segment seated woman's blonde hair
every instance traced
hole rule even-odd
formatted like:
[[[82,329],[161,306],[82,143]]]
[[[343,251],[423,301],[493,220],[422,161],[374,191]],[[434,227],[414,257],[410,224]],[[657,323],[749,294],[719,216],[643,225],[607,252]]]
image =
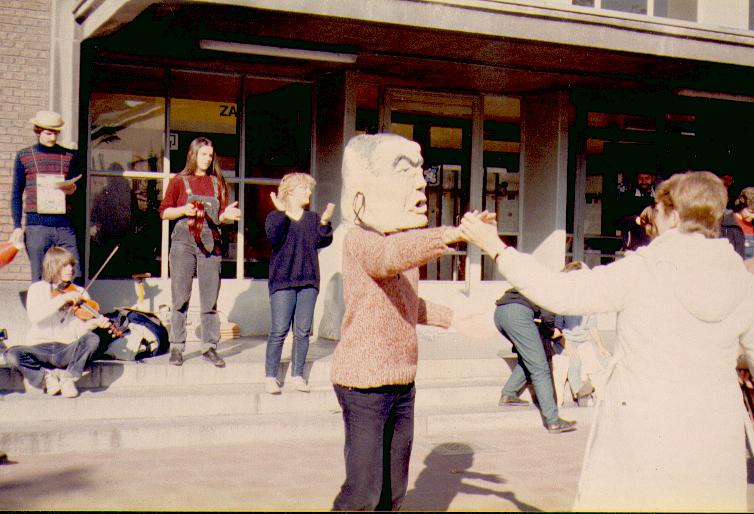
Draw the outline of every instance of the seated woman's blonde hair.
[[[284,202],[293,190],[300,185],[305,185],[312,189],[315,187],[316,183],[315,179],[308,174],[299,172],[290,173],[283,176],[279,185],[277,195],[280,200]]]
[[[70,264],[76,265],[76,260],[71,252],[61,247],[51,247],[45,254],[42,264],[42,279],[47,282],[53,283],[59,279],[60,272],[65,265]]]
[[[674,210],[678,213],[680,221],[679,231],[685,233],[700,233],[709,238],[719,237],[720,225],[727,201],[727,191],[721,180],[715,174],[705,171],[689,171],[674,175],[660,185],[656,192],[655,199],[656,204],[662,204],[666,212]]]

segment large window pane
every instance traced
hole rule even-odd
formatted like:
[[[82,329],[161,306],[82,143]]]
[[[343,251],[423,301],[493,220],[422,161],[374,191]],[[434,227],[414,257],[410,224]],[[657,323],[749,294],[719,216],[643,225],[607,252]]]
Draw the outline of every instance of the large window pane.
[[[269,197],[270,192],[277,190],[277,183],[285,174],[295,172],[310,173],[312,121],[311,85],[275,80],[252,79],[247,81],[246,163],[244,186],[244,277],[267,278],[271,248],[266,238],[264,225],[267,214],[274,208]]]
[[[494,96],[486,96],[484,102],[484,139],[483,146],[484,176],[483,203],[484,209],[496,213],[499,236],[510,246],[517,246],[519,231],[519,162],[520,140],[520,100],[514,97]],[[485,255],[482,259],[482,280],[503,280],[491,258]]]
[[[91,157],[89,170],[106,171],[122,171],[126,170],[147,171],[162,171],[165,107],[163,98],[136,95],[93,92],[91,97],[90,110],[91,115],[90,140]]]
[[[240,95],[240,77],[227,75],[181,71],[176,71],[171,74],[170,101],[170,151],[171,171],[177,172],[184,168],[189,145],[194,139],[201,136],[209,138],[215,146],[215,152],[224,174],[228,178],[238,177],[239,142],[237,135],[237,120],[239,113],[238,99]]]
[[[274,208],[269,196],[272,191],[277,192],[277,186],[271,185],[246,184],[244,192],[246,208],[244,214],[245,219],[244,240],[244,276],[254,278],[267,278],[269,270],[269,261],[271,254],[271,247],[265,233],[265,221],[267,216]]]
[[[655,0],[654,5],[654,15],[660,17],[664,17],[681,20],[692,21],[697,21],[697,0]]]
[[[272,80],[253,80],[246,86],[250,93],[247,99],[247,164],[246,177],[279,178],[289,172],[301,172],[310,173],[312,120],[311,88],[309,84],[294,83]]]
[[[613,10],[637,14],[647,14],[647,0],[602,0],[601,7],[605,9]]]
[[[161,220],[158,213],[159,204],[162,197],[162,181],[149,179],[129,179],[121,176],[91,177],[89,192],[91,203],[89,231],[90,239],[90,277],[96,272],[116,245],[121,246],[112,259],[102,271],[101,277],[128,277],[137,273],[150,273],[154,276],[160,276],[160,262]]]

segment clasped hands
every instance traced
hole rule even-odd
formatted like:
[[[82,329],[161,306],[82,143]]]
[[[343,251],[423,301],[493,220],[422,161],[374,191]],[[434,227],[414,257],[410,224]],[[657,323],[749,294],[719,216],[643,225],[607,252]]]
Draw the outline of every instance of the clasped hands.
[[[448,231],[445,241],[448,244],[463,241],[468,242],[480,247],[484,251],[490,255],[494,255],[506,247],[500,239],[498,235],[496,217],[495,213],[474,210],[466,213],[463,217],[460,224]]]

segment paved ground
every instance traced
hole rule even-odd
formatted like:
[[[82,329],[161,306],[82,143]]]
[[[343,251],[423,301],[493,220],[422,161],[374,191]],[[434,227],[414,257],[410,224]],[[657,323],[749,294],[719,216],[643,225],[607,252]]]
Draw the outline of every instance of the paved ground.
[[[14,464],[0,466],[0,510],[265,510],[329,510],[344,476],[341,440],[308,440],[219,447],[95,454],[73,454],[53,456],[9,455]],[[568,510],[573,500],[587,430],[558,435],[550,435],[540,427],[523,427],[505,432],[479,432],[439,436],[416,440],[411,463],[410,488],[403,507],[407,510],[458,511],[509,511]]]
[[[9,455],[12,464],[0,466],[0,510],[63,510],[292,511],[327,511],[343,479],[342,441],[329,439],[310,439],[306,441],[283,441],[262,444],[48,456]],[[552,436],[538,426],[513,428],[503,431],[465,432],[416,439],[412,457],[409,490],[403,506],[404,510],[433,511],[568,511],[573,503],[588,426],[584,423],[579,431]],[[753,466],[750,460],[749,512],[754,512]]]

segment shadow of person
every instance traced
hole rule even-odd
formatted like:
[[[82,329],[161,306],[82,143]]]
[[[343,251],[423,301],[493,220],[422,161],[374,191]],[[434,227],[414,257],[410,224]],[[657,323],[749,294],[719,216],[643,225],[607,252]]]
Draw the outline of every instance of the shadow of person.
[[[404,510],[427,511],[448,511],[456,495],[461,494],[496,496],[513,504],[517,510],[537,512],[541,510],[516,499],[515,493],[482,487],[466,482],[470,480],[477,480],[495,484],[505,484],[506,480],[495,474],[479,473],[470,470],[473,464],[474,452],[468,444],[459,442],[445,442],[434,447],[424,460],[425,467],[415,481],[414,488],[408,491],[401,507]]]

